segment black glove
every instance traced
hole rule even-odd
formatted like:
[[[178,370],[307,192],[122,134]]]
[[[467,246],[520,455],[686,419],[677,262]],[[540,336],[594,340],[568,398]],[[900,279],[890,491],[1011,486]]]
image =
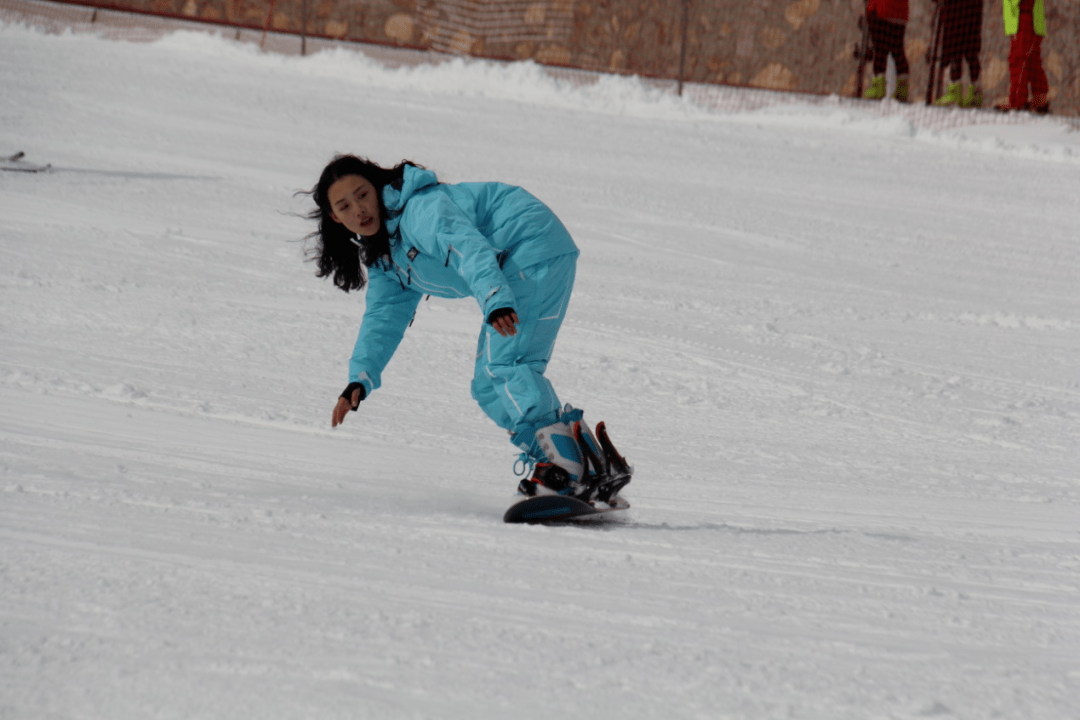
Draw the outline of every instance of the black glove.
[[[507,307],[501,308],[492,311],[487,318],[487,324],[493,324],[497,320],[515,313],[515,310],[511,307]]]
[[[349,384],[340,396],[341,397],[352,403],[352,395],[355,390],[360,389],[359,397],[357,405],[351,405],[351,411],[355,411],[358,407],[358,403],[363,401],[366,396],[366,390],[363,384],[356,382],[354,382]]]

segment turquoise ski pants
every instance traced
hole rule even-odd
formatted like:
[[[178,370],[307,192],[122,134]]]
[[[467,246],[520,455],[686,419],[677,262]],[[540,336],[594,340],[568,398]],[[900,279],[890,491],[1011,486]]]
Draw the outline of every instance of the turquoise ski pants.
[[[482,409],[498,426],[512,432],[514,443],[520,447],[531,446],[536,430],[557,422],[561,403],[549,380],[544,375],[551,357],[556,339],[566,313],[576,274],[577,253],[557,257],[545,263],[527,267],[508,276],[519,321],[517,335],[503,338],[486,322],[480,334],[471,393]]]

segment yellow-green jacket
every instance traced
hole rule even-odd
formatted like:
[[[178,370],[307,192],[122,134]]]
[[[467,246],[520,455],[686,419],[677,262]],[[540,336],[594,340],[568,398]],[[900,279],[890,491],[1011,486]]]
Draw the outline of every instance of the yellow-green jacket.
[[[1021,0],[1004,0],[1003,6],[1005,33],[1010,36],[1017,34],[1019,25],[1020,8]],[[1033,10],[1034,28],[1036,35],[1043,37],[1047,35],[1044,7],[1044,0],[1035,0]]]

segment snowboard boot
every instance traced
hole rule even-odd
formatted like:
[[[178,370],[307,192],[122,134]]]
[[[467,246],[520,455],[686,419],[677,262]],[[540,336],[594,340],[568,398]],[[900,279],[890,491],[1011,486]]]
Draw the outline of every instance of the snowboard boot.
[[[543,455],[543,462],[549,463],[562,469],[566,474],[570,484],[579,483],[584,479],[585,472],[581,450],[572,428],[561,418],[557,422],[536,431],[536,443]]]
[[[975,84],[971,84],[966,88],[959,106],[966,108],[981,108],[983,103],[983,98],[980,88]]]
[[[561,419],[535,431],[535,439],[521,457],[519,461],[533,465],[533,475],[519,483],[518,490],[522,495],[533,496],[545,490],[559,494],[576,496],[586,491],[585,472],[581,449],[571,427]]]
[[[533,466],[532,476],[519,482],[518,493],[529,497],[541,494],[567,495],[589,503],[604,502],[613,507],[625,502],[618,498],[618,492],[630,482],[632,469],[611,442],[603,422],[598,423],[595,435],[584,420],[582,411],[566,404],[557,422],[535,431],[535,439],[518,461]]]
[[[897,77],[897,85],[892,97],[899,102],[904,103],[909,103],[909,93],[910,87],[908,75],[901,75]]]
[[[863,99],[880,100],[886,96],[886,79],[884,75],[874,75],[870,84],[863,94]]]
[[[935,101],[935,105],[941,107],[957,106],[961,104],[962,100],[962,86],[960,82],[950,82],[947,87],[946,93]]]
[[[554,464],[545,462],[540,462],[535,465],[532,477],[519,481],[518,490],[519,494],[530,497],[540,494],[565,494],[570,491],[573,485],[566,470]]]

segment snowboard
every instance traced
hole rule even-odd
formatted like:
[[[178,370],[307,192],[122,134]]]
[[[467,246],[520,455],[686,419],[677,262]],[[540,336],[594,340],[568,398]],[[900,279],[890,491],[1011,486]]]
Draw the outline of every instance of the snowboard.
[[[596,519],[600,515],[630,508],[629,503],[619,497],[614,506],[602,502],[594,505],[575,498],[557,495],[539,495],[523,499],[510,507],[504,515],[504,523],[525,523],[532,524]]]
[[[25,153],[21,151],[13,155],[0,158],[0,170],[6,171],[27,172],[35,173],[48,171],[52,168],[51,164],[43,165],[36,164],[25,161]]]

